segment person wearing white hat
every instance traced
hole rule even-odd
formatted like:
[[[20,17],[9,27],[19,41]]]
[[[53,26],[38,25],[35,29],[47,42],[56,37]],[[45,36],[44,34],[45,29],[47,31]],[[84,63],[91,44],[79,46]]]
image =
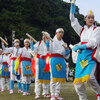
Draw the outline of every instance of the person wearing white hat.
[[[29,48],[30,44],[30,40],[29,39],[25,39],[24,42],[24,47],[21,49],[20,49],[19,53],[20,51],[21,57],[21,71],[22,75],[21,75],[23,90],[23,95],[30,95],[29,90],[31,82],[32,71],[31,68],[31,54],[30,53],[31,49]]]
[[[10,62],[10,94],[14,93],[13,92],[14,86],[14,82],[16,79],[16,74],[14,68],[15,66],[14,62],[15,63],[16,58],[20,55],[19,50],[21,49],[19,45],[20,45],[20,43],[19,39],[15,39],[14,42],[14,47],[5,48],[4,43],[2,43],[2,47],[4,52],[7,51],[9,51],[11,53],[11,57],[9,58]],[[18,92],[19,93],[23,92],[21,90],[21,79],[16,81],[18,82]]]
[[[69,48],[68,48],[66,43],[64,42],[62,38],[64,34],[64,32],[63,28],[59,28],[56,30],[56,34],[53,39],[53,42],[51,42],[47,37],[46,40],[46,44],[48,52],[51,54],[50,63],[50,71],[51,75],[50,88],[51,96],[51,100],[57,100],[55,99],[59,100],[63,100],[63,98],[59,96],[60,94],[61,87],[61,83],[67,82],[66,81],[66,63],[64,58],[68,59],[70,52]]]
[[[99,59],[94,58],[95,53],[96,49],[98,46],[100,42],[100,27],[95,26],[94,23],[95,17],[93,11],[91,11],[87,12],[85,16],[84,15],[84,20],[85,24],[84,27],[81,26],[78,21],[77,18],[74,17],[75,11],[75,4],[71,4],[70,13],[71,26],[72,26],[75,31],[80,37],[81,45],[77,46],[73,48],[73,51],[81,50],[81,53],[78,53],[77,64],[76,62],[75,78],[74,83],[75,89],[77,93],[79,96],[79,100],[88,100],[87,97],[86,93],[85,84],[83,83],[87,82],[88,84],[96,94],[97,100],[100,100],[100,87],[95,78],[95,76],[94,76],[97,65],[96,59],[97,60]]]
[[[2,63],[0,63],[0,92],[1,90],[1,73]],[[0,49],[0,59],[2,59],[2,49]]]
[[[49,98],[50,97],[49,93],[49,89],[50,77],[50,73],[45,71],[44,69],[46,64],[45,62],[46,54],[47,48],[46,50],[46,45],[45,40],[46,36],[43,35],[42,38],[42,40],[38,42],[34,45],[33,54],[38,56],[36,56],[35,65],[36,70],[35,83],[35,97],[36,99],[40,98],[41,90],[41,86],[43,86],[43,91],[42,95],[45,97]],[[45,32],[47,36],[51,37],[49,36],[51,35],[47,32]]]
[[[3,51],[2,58],[0,58],[0,63],[2,63],[1,72],[1,92],[4,92],[5,88],[5,83],[7,80],[7,86],[9,91],[10,89],[10,75],[8,63],[9,57],[9,51],[5,51],[4,53]]]

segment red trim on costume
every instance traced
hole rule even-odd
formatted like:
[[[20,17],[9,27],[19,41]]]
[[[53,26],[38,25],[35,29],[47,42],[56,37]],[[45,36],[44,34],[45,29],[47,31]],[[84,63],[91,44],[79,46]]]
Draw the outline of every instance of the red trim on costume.
[[[48,53],[47,52],[45,59],[46,64],[45,67],[46,72],[49,72],[50,70],[50,61],[51,55]],[[49,56],[49,60],[48,58]]]
[[[17,57],[11,57],[11,60],[16,60]]]
[[[80,33],[80,37],[81,37],[83,30],[84,32],[84,27],[83,27]],[[93,31],[98,27],[94,26]]]
[[[88,48],[86,49],[93,50],[94,50],[92,54],[91,58],[97,62],[96,57],[95,59],[94,55],[96,51],[96,49]],[[86,44],[88,43],[86,42],[81,42],[81,45]]]
[[[8,65],[8,63],[6,62],[1,63],[4,65]]]
[[[97,62],[97,60],[94,56],[94,55],[96,51],[96,48],[93,52],[92,56],[90,57],[93,59]]]
[[[81,42],[81,45],[86,44],[88,43],[86,42]]]
[[[83,27],[80,33],[80,37],[81,37],[83,30],[84,32],[84,27]]]
[[[42,41],[39,41],[39,45],[40,45]]]
[[[60,57],[64,58],[64,56],[59,54],[51,54],[50,58],[51,57]]]
[[[92,29],[95,30],[97,27],[96,26]]]
[[[21,61],[31,61],[31,59],[29,58],[23,57],[22,56]]]
[[[37,58],[40,59],[45,59],[46,56],[42,56],[39,54],[37,54]]]

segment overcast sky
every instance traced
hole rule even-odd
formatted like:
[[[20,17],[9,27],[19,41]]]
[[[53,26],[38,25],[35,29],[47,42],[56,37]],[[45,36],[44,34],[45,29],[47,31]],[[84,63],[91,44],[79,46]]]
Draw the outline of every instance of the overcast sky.
[[[84,14],[90,10],[92,10],[94,12],[95,16],[95,20],[99,22],[100,24],[100,0],[76,0],[76,4],[80,9],[80,13],[84,15]],[[71,0],[62,0],[68,2]]]

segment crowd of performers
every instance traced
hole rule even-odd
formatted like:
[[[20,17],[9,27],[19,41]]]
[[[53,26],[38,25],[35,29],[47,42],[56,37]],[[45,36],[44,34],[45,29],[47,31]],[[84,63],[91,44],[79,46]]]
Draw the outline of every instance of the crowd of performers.
[[[34,89],[36,99],[40,98],[41,92],[41,87],[43,88],[42,95],[47,98],[51,97],[50,100],[63,100],[63,99],[60,95],[61,87],[61,83],[67,82],[66,81],[66,63],[65,59],[68,59],[70,54],[70,50],[67,45],[68,44],[63,41],[64,29],[62,28],[58,28],[52,42],[50,39],[50,35],[47,31],[46,33],[46,37],[45,35],[42,36],[42,40],[38,42],[35,44],[33,44],[33,39],[25,39],[24,42],[24,47],[20,49],[20,41],[16,38],[14,42],[14,47],[6,48],[3,42],[2,43],[2,49],[0,49],[0,56],[1,70],[0,81],[1,91],[4,91],[5,87],[5,81],[7,81],[7,84],[10,95],[14,93],[14,82],[17,77],[18,89],[18,93],[23,93],[23,95],[30,95],[29,90],[31,82],[31,78],[32,74],[34,74],[35,80],[35,91]],[[85,15],[84,20],[85,24],[83,28],[78,21],[74,16],[75,12],[75,4],[71,4],[70,13],[71,26],[72,26],[75,31],[80,37],[80,43],[77,45],[72,49],[75,53],[79,50],[76,62],[75,77],[74,81],[73,83],[76,91],[79,96],[79,100],[88,100],[87,97],[85,87],[85,81],[96,94],[96,100],[100,100],[100,85],[98,84],[100,79],[98,77],[100,73],[98,73],[97,80],[98,78],[98,83],[94,75],[97,67],[99,71],[100,70],[99,65],[100,60],[100,56],[99,52],[100,48],[99,43],[100,45],[100,27],[95,26],[94,23],[94,14],[91,10]],[[32,54],[34,54],[34,56],[32,59]],[[49,92],[49,86],[50,88],[50,95]]]
[[[70,54],[70,51],[66,43],[62,40],[63,34],[64,36],[64,31],[61,27],[56,30],[56,34],[53,39],[53,42],[48,39],[45,35],[42,36],[42,40],[38,42],[34,45],[32,39],[25,39],[24,42],[24,47],[22,48],[19,47],[20,43],[19,39],[15,39],[14,42],[14,47],[5,47],[4,42],[2,42],[2,49],[0,49],[0,53],[1,55],[0,59],[0,63],[2,63],[1,68],[1,91],[3,92],[5,89],[5,82],[7,79],[9,93],[12,94],[14,93],[14,82],[17,78],[18,88],[18,93],[23,93],[23,95],[30,95],[29,90],[31,82],[31,76],[34,75],[35,79],[35,91],[34,89],[36,99],[40,98],[41,91],[41,87],[43,87],[43,90],[42,95],[45,97],[49,98],[50,97],[49,90],[49,86],[50,88],[51,96],[51,100],[54,98],[59,99],[57,100],[62,100],[63,98],[59,96],[61,88],[61,83],[67,82],[66,81],[66,63],[65,58],[68,59]],[[51,35],[47,32],[45,33],[49,36]],[[67,46],[64,47],[62,46],[63,44]],[[34,54],[34,56],[32,59],[32,54]]]

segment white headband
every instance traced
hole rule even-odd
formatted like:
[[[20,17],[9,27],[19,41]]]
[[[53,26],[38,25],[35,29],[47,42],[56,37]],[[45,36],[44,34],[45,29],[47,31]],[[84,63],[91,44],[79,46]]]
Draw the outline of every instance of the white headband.
[[[57,32],[61,32],[60,31],[64,32],[64,29],[63,28],[59,28],[55,31]]]
[[[15,39],[14,42],[15,43],[16,42],[20,42],[19,39]]]
[[[25,39],[24,42],[25,44],[25,42],[29,42],[30,44],[30,40],[29,39]]]

